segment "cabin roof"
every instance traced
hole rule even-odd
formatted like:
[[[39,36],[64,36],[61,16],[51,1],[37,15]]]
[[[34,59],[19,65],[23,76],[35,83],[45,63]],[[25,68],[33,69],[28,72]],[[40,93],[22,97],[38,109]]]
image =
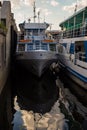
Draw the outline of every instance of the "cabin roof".
[[[40,29],[38,28],[43,29],[44,29],[48,28],[49,24],[45,23],[25,23],[24,28],[25,29]]]

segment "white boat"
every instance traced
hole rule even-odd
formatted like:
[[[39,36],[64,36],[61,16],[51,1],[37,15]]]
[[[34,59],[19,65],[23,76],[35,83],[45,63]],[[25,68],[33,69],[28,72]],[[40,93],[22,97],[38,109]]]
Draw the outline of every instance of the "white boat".
[[[57,47],[56,49],[57,42],[52,39],[51,36],[47,36],[46,34],[46,30],[50,25],[48,23],[44,22],[45,23],[35,22],[35,16],[36,18],[35,11],[35,2],[34,5],[34,22],[32,23],[30,23],[30,19],[28,23],[25,22],[20,24],[19,25],[21,32],[22,33],[18,36],[18,40],[16,54],[16,58],[17,62],[24,66],[26,68],[30,71],[36,75],[40,77],[45,71],[52,63],[57,61],[57,57],[56,53]],[[38,22],[39,20],[39,12],[38,14]]]
[[[78,84],[85,89],[87,89],[87,7],[84,8],[74,13],[72,16],[60,23],[61,31],[61,37],[59,41],[58,48],[58,57],[59,63],[61,67],[65,68],[66,71],[68,76],[71,78]]]

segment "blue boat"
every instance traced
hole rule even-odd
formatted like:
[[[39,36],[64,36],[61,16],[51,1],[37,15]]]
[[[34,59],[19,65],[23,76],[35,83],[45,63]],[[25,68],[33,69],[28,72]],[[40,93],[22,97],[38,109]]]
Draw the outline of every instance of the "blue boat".
[[[71,16],[62,22],[60,23],[61,31],[61,37],[59,41],[58,48],[58,58],[60,66],[62,66],[66,71],[68,76],[71,78],[78,84],[85,89],[87,89],[87,7],[84,8],[76,12]]]

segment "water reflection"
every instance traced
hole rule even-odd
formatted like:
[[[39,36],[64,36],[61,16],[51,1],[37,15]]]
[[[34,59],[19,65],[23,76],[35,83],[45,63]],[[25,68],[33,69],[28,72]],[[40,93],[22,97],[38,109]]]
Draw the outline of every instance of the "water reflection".
[[[15,104],[16,113],[14,114],[13,125],[14,123],[13,130],[33,130],[35,129],[40,130],[44,129],[49,130],[53,129],[52,130],[60,129],[61,130],[69,130],[68,123],[67,125],[67,120],[65,118],[64,114],[61,113],[59,106],[59,101],[57,100],[53,106],[50,112],[48,113],[43,114],[39,113],[35,113],[32,111],[21,110],[19,106],[18,105],[17,100],[17,96],[16,96],[14,101],[15,101],[14,105]]]
[[[59,84],[59,90],[56,86],[55,78],[54,77],[52,73],[52,72],[49,71],[44,75],[40,78],[38,78],[26,71],[22,69],[17,69],[19,70],[15,71],[16,75],[14,75],[15,82],[14,83],[16,89],[15,93],[14,102],[14,109],[16,110],[14,114],[13,125],[14,123],[13,130],[18,130],[23,129],[21,130],[26,130],[30,128],[34,128],[34,124],[36,129],[41,128],[39,127],[44,128],[42,127],[43,125],[45,129],[48,128],[48,130],[52,129],[54,130],[56,129],[67,130],[71,129],[76,130],[82,130],[82,126],[84,129],[87,128],[85,125],[87,120],[87,112],[86,103],[86,93],[80,88],[65,76],[64,77],[59,74],[56,76],[60,79],[58,83],[61,82],[60,86]],[[85,102],[83,97],[85,97]],[[50,112],[48,113],[46,115],[46,112]],[[61,119],[63,120],[59,121],[57,121]],[[55,126],[56,126],[56,128],[52,128]],[[71,88],[70,90],[68,89]],[[50,122],[52,123],[47,123]],[[30,121],[30,125],[29,123]],[[60,125],[59,123],[60,121]],[[49,129],[48,127],[49,125]]]
[[[57,101],[58,95],[58,90],[56,86],[55,80],[51,72],[50,71],[46,71],[48,72],[44,74],[46,75],[42,75],[44,76],[40,78],[33,76],[35,75],[30,74],[27,72],[22,70],[21,72],[18,72],[18,74],[16,78],[16,84],[17,92],[18,102],[21,108],[22,109],[33,110],[35,112],[41,112],[43,113],[50,110],[51,108],[51,107],[55,101],[56,99]]]
[[[75,120],[79,122],[82,126],[84,129],[85,130],[87,129],[87,124],[86,126],[87,118],[87,90],[85,90],[78,85],[74,82],[68,77],[66,77],[68,76],[63,73],[65,72],[60,71],[59,78],[61,81],[63,85],[63,89],[62,87],[64,93],[63,96],[64,94],[64,99],[65,99],[67,100],[69,104],[68,108],[69,110],[72,114]]]
[[[68,76],[63,73],[65,72],[60,71],[60,72],[59,76],[61,81],[64,85],[64,87],[69,89],[71,93],[75,95],[82,104],[86,107],[87,107],[87,90],[84,89],[73,81],[68,77],[66,77]]]
[[[43,114],[51,110],[52,107],[58,98],[58,93],[59,95],[58,89],[56,85],[55,79],[51,71],[48,70],[41,78],[39,78],[33,75],[25,70],[21,68],[19,70],[18,67],[16,71],[15,69],[14,81],[14,85],[16,92],[15,90],[14,103],[14,109],[16,110],[14,114],[13,125],[14,123],[13,130],[18,130],[22,128],[18,128],[21,127],[22,127],[24,122],[22,118],[23,114],[24,113],[31,111],[33,111],[35,113],[39,113]],[[22,129],[24,130],[25,130],[24,126]],[[29,118],[29,117],[30,116],[26,117]],[[26,113],[28,114],[30,113]]]
[[[11,90],[10,81],[10,77],[8,77],[8,79],[1,93],[0,94],[0,130],[11,130],[12,129],[11,124],[12,117],[11,106]]]

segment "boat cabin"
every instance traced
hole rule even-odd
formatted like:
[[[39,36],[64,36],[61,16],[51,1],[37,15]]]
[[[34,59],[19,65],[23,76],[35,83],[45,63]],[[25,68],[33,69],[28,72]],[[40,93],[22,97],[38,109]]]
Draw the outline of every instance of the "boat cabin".
[[[64,21],[60,23],[61,31],[60,44],[58,48],[58,52],[67,56],[70,61],[79,66],[85,68],[87,68],[87,7],[86,7],[81,10],[77,12],[76,12],[70,17]]]
[[[49,25],[50,24],[44,23],[22,23],[24,24],[20,24],[20,28],[22,33],[20,35],[19,33],[18,40],[18,45],[17,50],[20,51],[36,51],[34,50],[38,51],[36,50],[51,51],[56,51],[56,42],[54,42],[54,41],[51,37],[46,35],[46,32],[45,32]]]
[[[62,36],[63,38],[67,38],[80,37],[87,36],[87,7],[86,7],[81,10],[77,12],[76,12],[70,17],[62,22],[61,22],[59,26],[61,27],[62,32]]]

